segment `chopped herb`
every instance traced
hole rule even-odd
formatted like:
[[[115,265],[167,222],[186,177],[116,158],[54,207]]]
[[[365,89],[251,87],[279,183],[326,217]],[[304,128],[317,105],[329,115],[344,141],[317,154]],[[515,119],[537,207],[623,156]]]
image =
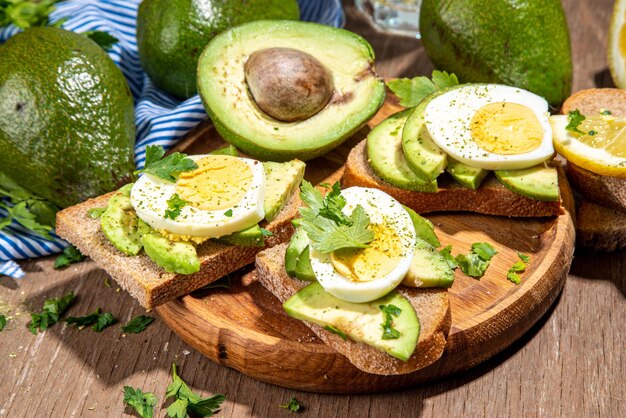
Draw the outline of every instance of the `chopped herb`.
[[[0,331],[2,331],[5,327],[8,321],[5,315],[1,314],[0,315]]]
[[[87,326],[93,325],[92,329],[97,332],[101,332],[106,328],[116,323],[117,319],[114,318],[111,313],[101,313],[100,308],[88,315],[81,317],[69,317],[64,320],[69,324],[74,324],[80,329]]]
[[[612,112],[609,110],[603,110],[599,113],[602,115],[612,115]]]
[[[109,288],[111,288],[111,285],[109,277],[105,277],[104,280],[104,285]]]
[[[168,181],[173,182],[177,181],[177,176],[182,172],[190,171],[198,168],[196,163],[186,155],[178,152],[173,153],[163,159],[165,152],[161,146],[155,146],[149,145],[146,149],[145,169],[136,171],[136,173],[148,173]]]
[[[180,215],[182,208],[188,204],[185,200],[181,199],[179,195],[175,193],[167,200],[167,204],[169,209],[166,209],[165,214],[165,218],[175,219]]]
[[[498,253],[498,252],[493,246],[486,242],[477,242],[472,244],[471,248],[473,252],[477,254],[482,260],[487,261],[491,260],[492,257]]]
[[[264,228],[260,228],[261,233],[264,237],[268,237],[273,236],[273,233],[270,231]]]
[[[139,387],[135,389],[130,386],[124,386],[124,396],[123,403],[134,409],[141,418],[152,418],[154,415],[154,407],[157,403],[157,399],[153,392],[148,392],[144,393]]]
[[[106,32],[94,30],[95,31],[90,31],[82,33],[92,40],[106,51],[107,51],[116,43],[120,41],[115,37]]]
[[[224,211],[224,215],[228,217],[232,217],[233,213],[232,209],[228,209],[225,213]]]
[[[380,305],[379,308],[383,313],[384,317],[384,321],[381,325],[383,332],[382,339],[396,339],[400,337],[400,332],[393,328],[393,316],[399,316],[402,310],[394,305],[388,304],[390,305]]]
[[[211,397],[203,398],[192,392],[185,382],[177,375],[175,362],[172,366],[172,383],[167,387],[166,394],[166,399],[173,397],[174,401],[167,409],[167,415],[172,418],[185,418],[189,415],[193,416],[210,417],[216,413],[225,399],[225,395],[217,394]]]
[[[303,407],[295,397],[291,397],[288,403],[287,404],[279,405],[277,405],[281,408],[287,409],[291,412],[297,412],[304,408]]]
[[[479,279],[483,276],[489,266],[490,262],[482,259],[478,254],[471,252],[466,255],[462,254],[458,254],[455,258],[455,260],[463,272],[465,274],[471,277]]]
[[[130,320],[126,325],[121,327],[122,332],[127,333],[141,333],[154,321],[153,317],[142,315],[140,315]]]
[[[530,257],[527,255],[518,252],[517,254],[518,256],[523,262],[528,263],[530,262]]]
[[[47,299],[44,301],[43,308],[41,313],[32,313],[30,323],[28,324],[28,328],[31,333],[35,334],[39,331],[44,331],[51,326],[57,323],[62,315],[67,311],[76,298],[73,292],[71,292],[59,298]]]
[[[347,336],[345,333],[335,327],[331,325],[327,325],[323,328],[330,332],[339,336],[345,341],[346,341],[348,337]]]
[[[520,284],[521,283],[521,279],[519,275],[515,272],[513,271],[509,271],[507,274],[507,279],[516,284]]]
[[[89,218],[95,219],[99,218],[106,210],[108,208],[104,207],[102,208],[93,208],[88,210],[88,215],[91,217]]]
[[[512,265],[509,269],[507,273],[507,279],[516,284],[521,283],[521,278],[517,273],[526,271],[527,264],[530,260],[530,257],[520,253],[518,255],[522,261],[518,261]]]
[[[410,79],[406,78],[396,79],[390,81],[386,84],[392,92],[400,99],[400,105],[407,107],[415,107],[426,97],[435,92],[448,87],[454,86],[459,84],[458,77],[454,74],[450,74],[444,71],[438,71],[436,70],[432,72],[431,79],[425,76],[421,76]]]
[[[330,188],[332,187],[330,183],[326,182],[322,182],[324,183],[320,183],[319,186],[325,188]]]
[[[568,113],[568,118],[569,122],[566,126],[566,129],[580,134],[586,134],[577,127],[587,118],[583,115],[582,115],[578,109],[574,109]]]
[[[594,136],[598,133],[594,130],[590,130],[588,133],[589,136]]]
[[[458,265],[454,257],[454,256],[451,255],[452,245],[447,245],[447,246],[443,248],[439,251],[442,256],[443,254],[443,256],[450,268],[454,270],[459,267],[458,266]]]
[[[56,269],[58,269],[69,266],[68,265],[82,261],[85,257],[77,248],[71,245],[66,248],[63,251],[55,260],[54,267]]]
[[[25,29],[38,26],[47,26],[49,22],[48,18],[51,12],[55,9],[54,5],[58,0],[2,0],[0,3],[0,27],[7,25],[11,23],[20,28]]]
[[[525,270],[527,266],[525,265],[527,264],[522,261],[517,261],[516,263],[512,265],[509,271],[520,272],[526,271]]]

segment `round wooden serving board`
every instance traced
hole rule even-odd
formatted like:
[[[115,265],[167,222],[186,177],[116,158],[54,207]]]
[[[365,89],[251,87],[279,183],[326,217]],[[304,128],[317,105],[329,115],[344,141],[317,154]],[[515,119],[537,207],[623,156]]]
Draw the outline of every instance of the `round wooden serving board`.
[[[561,181],[561,192],[566,213],[556,218],[530,219],[515,219],[464,213],[449,213],[426,216],[434,223],[442,245],[452,244],[454,253],[468,253],[472,242],[488,241],[499,251],[482,279],[476,280],[464,275],[457,269],[454,284],[449,291],[452,317],[452,325],[443,356],[431,366],[406,375],[382,376],[362,372],[319,340],[303,323],[286,316],[276,298],[254,280],[254,272],[239,272],[231,276],[232,287],[202,290],[156,308],[167,325],[189,344],[215,362],[235,369],[253,378],[281,386],[308,391],[334,393],[361,393],[386,391],[405,387],[467,369],[489,358],[517,340],[546,312],[563,287],[572,258],[574,246],[573,199],[567,181]],[[308,163],[306,177],[313,182],[332,181],[340,177],[342,164],[352,146],[364,138],[370,128],[364,128],[343,145],[329,154]],[[208,121],[193,131],[178,148],[190,154],[207,152],[224,144]],[[507,270],[518,260],[517,252],[531,255],[531,261],[518,286],[506,279]],[[374,126],[389,115],[402,108],[393,103],[386,103],[369,125]]]

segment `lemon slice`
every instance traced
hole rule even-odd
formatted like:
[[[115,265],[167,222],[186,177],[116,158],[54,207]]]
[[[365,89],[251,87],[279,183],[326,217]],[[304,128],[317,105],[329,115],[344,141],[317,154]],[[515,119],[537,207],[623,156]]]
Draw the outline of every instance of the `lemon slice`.
[[[597,115],[587,117],[578,127],[582,134],[565,129],[569,122],[568,115],[556,115],[549,118],[552,126],[554,148],[569,161],[592,172],[606,176],[626,178],[626,119]]]
[[[616,86],[622,89],[626,89],[626,0],[617,0],[614,5],[613,13],[610,27],[608,51],[608,58],[611,75]]]

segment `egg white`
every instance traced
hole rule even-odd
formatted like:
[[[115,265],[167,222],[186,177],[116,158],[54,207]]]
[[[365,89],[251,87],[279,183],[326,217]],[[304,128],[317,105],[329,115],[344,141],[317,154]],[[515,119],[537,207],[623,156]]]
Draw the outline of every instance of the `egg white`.
[[[535,94],[519,88],[495,84],[471,84],[458,87],[431,100],[425,110],[425,121],[428,132],[435,143],[444,151],[455,159],[470,166],[491,170],[514,170],[528,168],[547,160],[553,156],[552,132],[549,120],[548,104],[546,100]],[[525,106],[532,110],[543,130],[543,136],[541,144],[537,149],[525,153],[506,155],[493,153],[479,147],[473,140],[471,134],[470,123],[475,112],[487,104],[505,102],[514,103]]]
[[[164,230],[170,233],[189,236],[214,238],[228,235],[255,225],[264,218],[265,175],[261,161],[244,158],[238,158],[249,166],[252,171],[253,176],[250,188],[246,192],[241,201],[231,207],[213,211],[203,210],[190,205],[183,206],[179,216],[174,219],[165,218],[165,212],[168,208],[167,202],[176,192],[176,183],[170,182],[147,173],[143,174],[133,186],[131,192],[131,203],[139,218],[155,229]],[[196,155],[188,157],[194,160],[200,159],[208,155]],[[232,209],[232,216],[227,216],[225,212]]]
[[[401,248],[400,260],[391,272],[385,276],[366,282],[355,282],[337,272],[333,266],[330,254],[321,253],[310,246],[310,257],[312,270],[321,286],[329,293],[338,298],[351,302],[360,303],[372,301],[384,296],[399,285],[407,273],[411,264],[416,240],[416,235],[413,224],[409,215],[399,202],[387,194],[377,189],[358,187],[353,187],[342,190],[341,194],[346,199],[347,203],[343,210],[347,215],[351,214],[355,207],[360,204],[368,215],[372,224],[380,224],[385,222],[393,228],[400,238]]]

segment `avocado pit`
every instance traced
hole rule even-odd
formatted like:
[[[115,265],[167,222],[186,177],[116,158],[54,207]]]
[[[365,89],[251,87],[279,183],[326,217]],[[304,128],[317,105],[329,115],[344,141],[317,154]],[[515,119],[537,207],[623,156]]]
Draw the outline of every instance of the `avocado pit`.
[[[263,112],[276,119],[287,122],[292,122],[306,119],[316,114],[327,105],[333,95],[334,87],[332,77],[327,68],[318,60],[308,53],[296,49],[276,47],[257,51],[251,54],[244,66],[245,77],[248,88],[257,105]]]

